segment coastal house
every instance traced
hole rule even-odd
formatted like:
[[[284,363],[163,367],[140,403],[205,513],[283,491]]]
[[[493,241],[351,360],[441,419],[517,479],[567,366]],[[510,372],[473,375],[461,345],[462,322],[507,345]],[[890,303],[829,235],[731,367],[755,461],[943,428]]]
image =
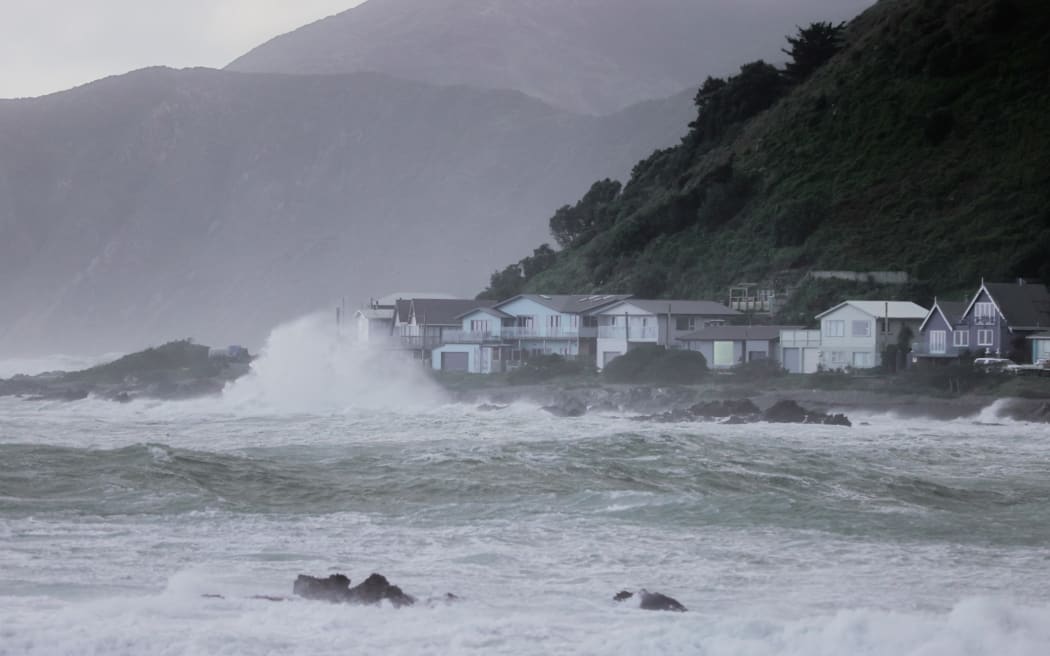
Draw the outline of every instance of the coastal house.
[[[912,361],[918,363],[946,363],[973,349],[970,331],[963,320],[967,305],[965,301],[954,302],[936,299],[919,328],[918,337],[913,344]]]
[[[743,326],[721,325],[712,326],[678,337],[688,350],[696,351],[703,354],[709,367],[713,369],[728,369],[741,364],[757,361],[770,361],[781,363],[780,342],[782,331],[798,330],[798,326]]]
[[[458,335],[462,326],[461,315],[474,309],[493,305],[492,301],[468,299],[422,298],[398,299],[395,304],[393,326],[396,336],[403,347],[412,350],[417,350],[426,353],[448,342],[446,333]]]
[[[630,297],[626,295],[562,295],[522,294],[489,307],[473,308],[459,317],[459,331],[445,334],[444,344],[435,353],[432,364],[435,369],[462,371],[473,373],[497,373],[518,365],[538,355],[557,355],[569,359],[583,358],[594,359],[596,351],[597,321],[591,313]]]
[[[1018,362],[1027,362],[1031,354],[1028,337],[1046,332],[1050,326],[1050,292],[1045,285],[1019,280],[1013,283],[983,283],[963,312],[958,330],[967,333],[971,351],[976,354],[1013,359]]]
[[[919,327],[928,315],[928,310],[912,302],[875,300],[847,300],[816,316],[820,323],[820,367],[830,370],[874,368],[881,365],[883,352],[890,344],[896,344],[909,333],[913,336],[917,335]]]
[[[399,333],[395,328],[397,304],[404,299],[438,299],[453,300],[458,298],[452,295],[437,293],[411,293],[401,292],[386,295],[377,299],[370,299],[367,305],[354,312],[354,323],[356,342],[387,347],[400,344],[394,337]]]
[[[668,348],[683,348],[679,338],[705,328],[726,323],[742,315],[720,303],[703,300],[658,300],[629,298],[593,312],[597,325],[596,364],[599,369],[636,346],[646,344],[662,345]]]

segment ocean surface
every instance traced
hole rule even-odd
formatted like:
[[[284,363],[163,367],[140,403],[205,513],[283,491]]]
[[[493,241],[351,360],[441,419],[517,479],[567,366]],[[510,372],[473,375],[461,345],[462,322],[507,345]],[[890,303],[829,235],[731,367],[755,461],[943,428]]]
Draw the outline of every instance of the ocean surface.
[[[699,655],[1044,656],[1050,652],[1050,432],[1045,425],[1003,422],[991,410],[954,422],[854,414],[855,427],[643,423],[613,414],[563,420],[524,403],[493,412],[449,402],[411,366],[345,353],[302,322],[277,330],[255,372],[218,398],[190,402],[58,403],[0,399],[0,654],[682,654]],[[424,602],[414,608],[351,607],[299,600],[269,602],[254,595],[289,595],[296,574],[345,572],[356,582],[378,571]],[[690,609],[684,614],[647,612],[611,601],[617,590],[644,588],[671,594]],[[448,592],[463,598],[458,603],[428,602]]]

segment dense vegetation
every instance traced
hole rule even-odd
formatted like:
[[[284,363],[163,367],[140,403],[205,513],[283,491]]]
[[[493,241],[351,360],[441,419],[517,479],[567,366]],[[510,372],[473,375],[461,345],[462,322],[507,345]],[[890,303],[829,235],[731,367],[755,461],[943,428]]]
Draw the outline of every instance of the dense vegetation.
[[[607,381],[615,383],[695,384],[701,382],[706,376],[708,371],[706,361],[703,355],[694,351],[667,349],[663,346],[651,345],[644,345],[633,349],[611,361],[603,370],[602,375]]]
[[[696,97],[697,115],[679,146],[659,151],[636,166],[627,184],[601,180],[575,205],[558,209],[550,223],[559,253],[545,245],[530,257],[495,274],[486,296],[507,296],[523,291],[554,293],[631,293],[639,295],[724,298],[729,285],[743,281],[799,280],[811,269],[905,270],[918,282],[901,288],[811,282],[798,287],[782,318],[806,318],[836,295],[901,298],[923,301],[972,290],[981,278],[1040,277],[1050,282],[1050,29],[1050,8],[1044,0],[883,0],[846,26],[817,22],[788,39],[789,61],[782,70],[761,61],[744,65],[735,77],[707,79]]]

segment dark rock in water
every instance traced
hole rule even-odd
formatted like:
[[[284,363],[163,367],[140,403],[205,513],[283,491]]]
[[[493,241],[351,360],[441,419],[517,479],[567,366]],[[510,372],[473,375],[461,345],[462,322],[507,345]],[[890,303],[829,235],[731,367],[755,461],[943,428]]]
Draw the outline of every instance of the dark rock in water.
[[[389,601],[396,607],[409,606],[415,603],[415,599],[390,583],[383,575],[373,574],[356,587],[350,589],[350,579],[343,574],[334,574],[325,579],[303,575],[298,576],[293,586],[293,593],[306,599],[326,601],[333,603],[347,603],[371,605],[378,604],[385,600]]]
[[[834,425],[850,427],[852,425],[848,418],[840,413],[834,415],[806,410],[793,400],[782,400],[770,407],[763,415],[766,421],[774,423],[800,423]]]
[[[557,417],[580,417],[585,415],[587,411],[587,405],[582,401],[573,397],[569,397],[562,400],[557,405],[544,406],[542,409]]]
[[[334,603],[343,603],[348,601],[350,579],[343,574],[334,574],[325,579],[318,578],[306,575],[299,575],[293,585],[293,594],[307,599],[328,601]]]
[[[686,612],[686,608],[681,603],[674,599],[660,593],[651,593],[643,589],[640,592],[641,599],[640,608],[646,610],[651,610],[681,612]]]
[[[253,600],[260,600],[274,602],[284,602],[289,600],[287,597],[270,595],[254,595],[250,598]]]
[[[702,402],[694,405],[688,410],[697,417],[712,418],[742,417],[761,414],[761,410],[749,399],[729,400]]]
[[[206,593],[201,595],[202,598],[211,599],[217,599],[224,600],[225,598],[223,595],[215,593]]]
[[[808,413],[797,402],[790,400],[783,400],[777,402],[764,413],[766,421],[777,423],[805,423]]]
[[[349,590],[349,599],[350,603],[373,604],[378,604],[384,600],[390,601],[395,607],[410,606],[415,603],[415,599],[405,593],[397,586],[391,584],[384,576],[373,573],[364,582]]]
[[[652,593],[642,589],[638,594],[640,598],[639,608],[644,610],[686,612],[687,610],[680,602],[668,596],[658,593]],[[614,600],[618,602],[622,602],[635,597],[634,593],[625,590],[619,592],[614,596]]]

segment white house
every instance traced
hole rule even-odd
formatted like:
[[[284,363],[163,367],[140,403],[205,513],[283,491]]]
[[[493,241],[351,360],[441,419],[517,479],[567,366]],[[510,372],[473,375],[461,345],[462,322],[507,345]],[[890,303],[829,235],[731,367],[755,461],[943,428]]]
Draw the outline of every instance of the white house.
[[[820,323],[820,365],[825,369],[832,370],[849,368],[858,369],[874,368],[882,364],[882,353],[888,345],[897,343],[906,327],[914,338],[918,336],[920,327],[929,311],[913,302],[872,300],[848,300],[816,316]]]
[[[435,349],[431,364],[435,369],[484,374],[501,372],[527,361],[530,357],[553,354],[572,359],[582,357],[593,360],[597,333],[597,321],[590,313],[629,297],[624,295],[555,295],[525,294],[511,298],[492,307],[474,308],[458,317],[458,331],[444,333],[442,346]]]
[[[682,348],[679,338],[709,326],[721,325],[734,318],[740,316],[739,312],[713,301],[632,299],[621,301],[593,313],[597,320],[596,364],[599,369],[637,345],[646,344],[662,345],[668,348]]]

